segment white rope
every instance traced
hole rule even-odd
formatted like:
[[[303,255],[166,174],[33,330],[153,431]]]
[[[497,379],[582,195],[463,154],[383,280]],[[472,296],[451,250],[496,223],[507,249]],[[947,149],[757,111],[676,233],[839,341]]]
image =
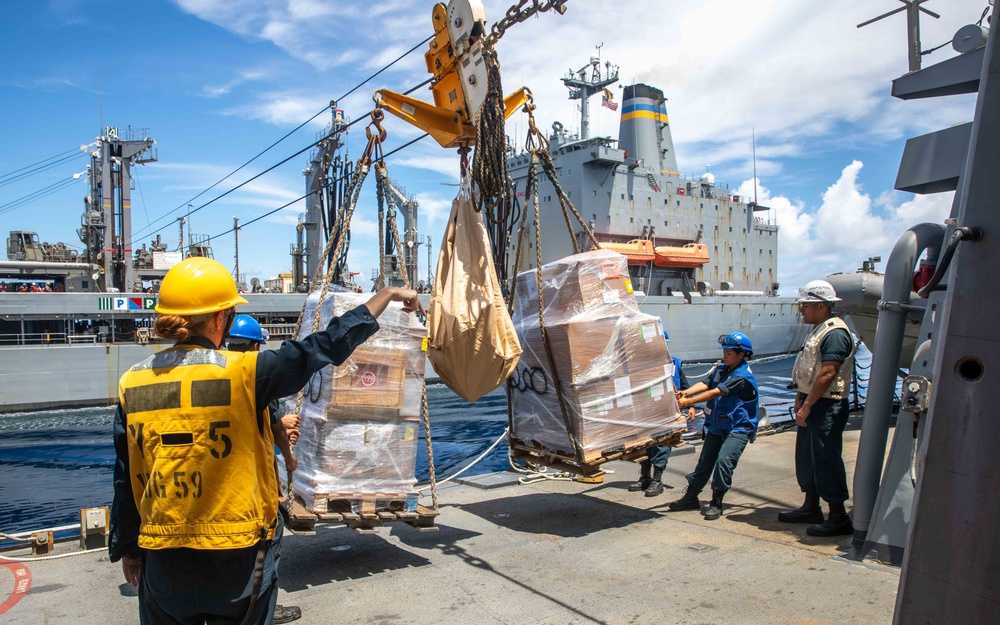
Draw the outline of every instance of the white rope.
[[[719,363],[717,362],[712,364],[709,369],[702,374],[698,375],[688,375],[685,371],[685,377],[689,380],[694,380],[706,377],[714,370]]]
[[[438,485],[443,484],[456,478],[477,464],[491,452],[499,443],[505,439],[508,431],[507,427],[497,440],[478,457],[469,464],[458,471],[454,474],[443,480],[436,481]],[[423,491],[431,487],[428,485],[418,489],[417,492],[423,494]]]
[[[556,473],[548,473],[549,467],[544,466],[532,469],[521,467],[515,464],[512,457],[509,448],[508,453],[508,461],[512,470],[526,475],[518,479],[520,484],[525,485],[541,481],[551,480],[554,481],[573,481],[576,476],[572,473],[564,471]],[[525,460],[525,465],[536,466],[526,461]]]
[[[11,534],[0,532],[0,538],[3,538],[13,540],[22,540],[22,538],[27,538],[30,542],[30,537],[33,533],[50,532],[57,532],[80,529],[80,523],[73,524],[24,532],[19,532]]]
[[[31,557],[12,557],[0,555],[0,562],[6,561],[24,563],[40,561],[54,560],[99,552],[107,552],[106,548],[100,548],[81,551],[70,552],[45,556]]]

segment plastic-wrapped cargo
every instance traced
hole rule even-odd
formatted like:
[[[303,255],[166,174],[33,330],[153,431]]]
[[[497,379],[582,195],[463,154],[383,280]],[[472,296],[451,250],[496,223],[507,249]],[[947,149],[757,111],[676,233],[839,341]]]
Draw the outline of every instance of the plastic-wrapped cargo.
[[[380,330],[355,350],[351,357],[340,366],[328,366],[316,373],[305,388],[300,414],[300,437],[293,451],[300,462],[294,474],[294,490],[309,511],[327,513],[331,500],[346,500],[356,508],[361,500],[385,502],[416,501],[415,470],[424,382],[426,329],[413,314],[403,313],[398,303],[392,303],[379,317]],[[331,290],[321,305],[321,327],[325,327],[334,315],[340,315],[366,302],[371,295]],[[300,339],[309,335],[319,296],[318,292],[308,296]],[[285,481],[285,469],[279,455],[279,476]],[[293,396],[285,401],[286,411],[295,407]]]
[[[566,408],[565,418],[555,390],[553,373],[541,338],[535,270],[520,273],[515,284],[514,321],[524,353],[510,384],[512,388],[512,438],[536,449],[551,451],[586,464],[600,459],[604,450],[639,443],[685,428],[685,421],[676,404],[672,379],[673,366],[658,317],[641,313],[633,295],[625,256],[606,250],[596,250],[561,259],[541,267],[545,325]],[[576,450],[571,443],[570,431],[577,442]]]

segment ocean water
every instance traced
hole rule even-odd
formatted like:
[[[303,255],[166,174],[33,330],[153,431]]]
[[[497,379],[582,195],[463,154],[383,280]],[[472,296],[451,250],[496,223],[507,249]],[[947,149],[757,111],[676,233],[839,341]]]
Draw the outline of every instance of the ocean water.
[[[0,415],[0,532],[11,534],[78,523],[80,508],[110,504],[112,497],[112,479],[114,452],[111,435],[114,408],[89,408]],[[440,384],[427,386],[432,442],[437,480],[450,476],[484,452],[503,434],[507,424],[506,395],[500,388],[474,403],[468,403]],[[761,389],[761,404],[766,407],[773,423],[787,418],[793,395],[787,389],[794,357],[786,356],[753,361],[752,367]],[[508,468],[507,445],[502,443],[464,475],[474,475],[502,470]],[[711,368],[707,363],[685,366],[685,371],[693,385]],[[426,453],[418,453],[417,479],[424,482],[429,478]],[[858,358],[860,368],[868,364],[871,356],[864,350]],[[863,380],[867,371],[861,370]]]

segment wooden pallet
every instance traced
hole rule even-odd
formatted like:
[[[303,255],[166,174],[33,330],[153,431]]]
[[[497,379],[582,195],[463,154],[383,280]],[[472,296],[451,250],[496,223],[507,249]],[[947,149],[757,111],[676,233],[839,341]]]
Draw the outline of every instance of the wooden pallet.
[[[647,448],[654,445],[677,447],[687,444],[682,440],[682,435],[685,430],[681,428],[602,450],[592,454],[581,460],[573,454],[562,450],[548,449],[532,441],[527,442],[508,436],[508,441],[511,451],[511,458],[515,460],[520,459],[535,465],[540,465],[586,477],[592,477],[603,474],[602,464],[613,460],[631,461],[639,460],[647,455]]]
[[[374,533],[377,528],[387,523],[399,522],[408,524],[420,531],[436,531],[435,520],[439,513],[432,509],[418,504],[415,511],[405,511],[406,495],[397,494],[343,493],[316,495],[327,499],[326,512],[310,510],[306,508],[302,499],[298,495],[290,505],[286,498],[280,502],[281,510],[285,517],[287,527],[294,531],[312,531],[317,523],[341,523],[361,533]],[[354,512],[355,504],[359,504],[359,512]]]

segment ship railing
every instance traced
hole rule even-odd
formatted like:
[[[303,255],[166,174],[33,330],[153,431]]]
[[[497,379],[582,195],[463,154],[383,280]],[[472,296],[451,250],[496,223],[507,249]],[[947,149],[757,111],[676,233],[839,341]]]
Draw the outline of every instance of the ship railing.
[[[63,344],[67,343],[67,334],[54,332],[41,332],[34,333],[0,334],[0,346],[30,346],[56,344]]]
[[[295,338],[295,324],[287,323],[282,323],[278,324],[261,324],[261,327],[269,332],[270,338],[271,340],[289,338]]]
[[[67,336],[67,342],[70,344],[96,344],[98,341],[98,336],[94,334],[71,334]]]

